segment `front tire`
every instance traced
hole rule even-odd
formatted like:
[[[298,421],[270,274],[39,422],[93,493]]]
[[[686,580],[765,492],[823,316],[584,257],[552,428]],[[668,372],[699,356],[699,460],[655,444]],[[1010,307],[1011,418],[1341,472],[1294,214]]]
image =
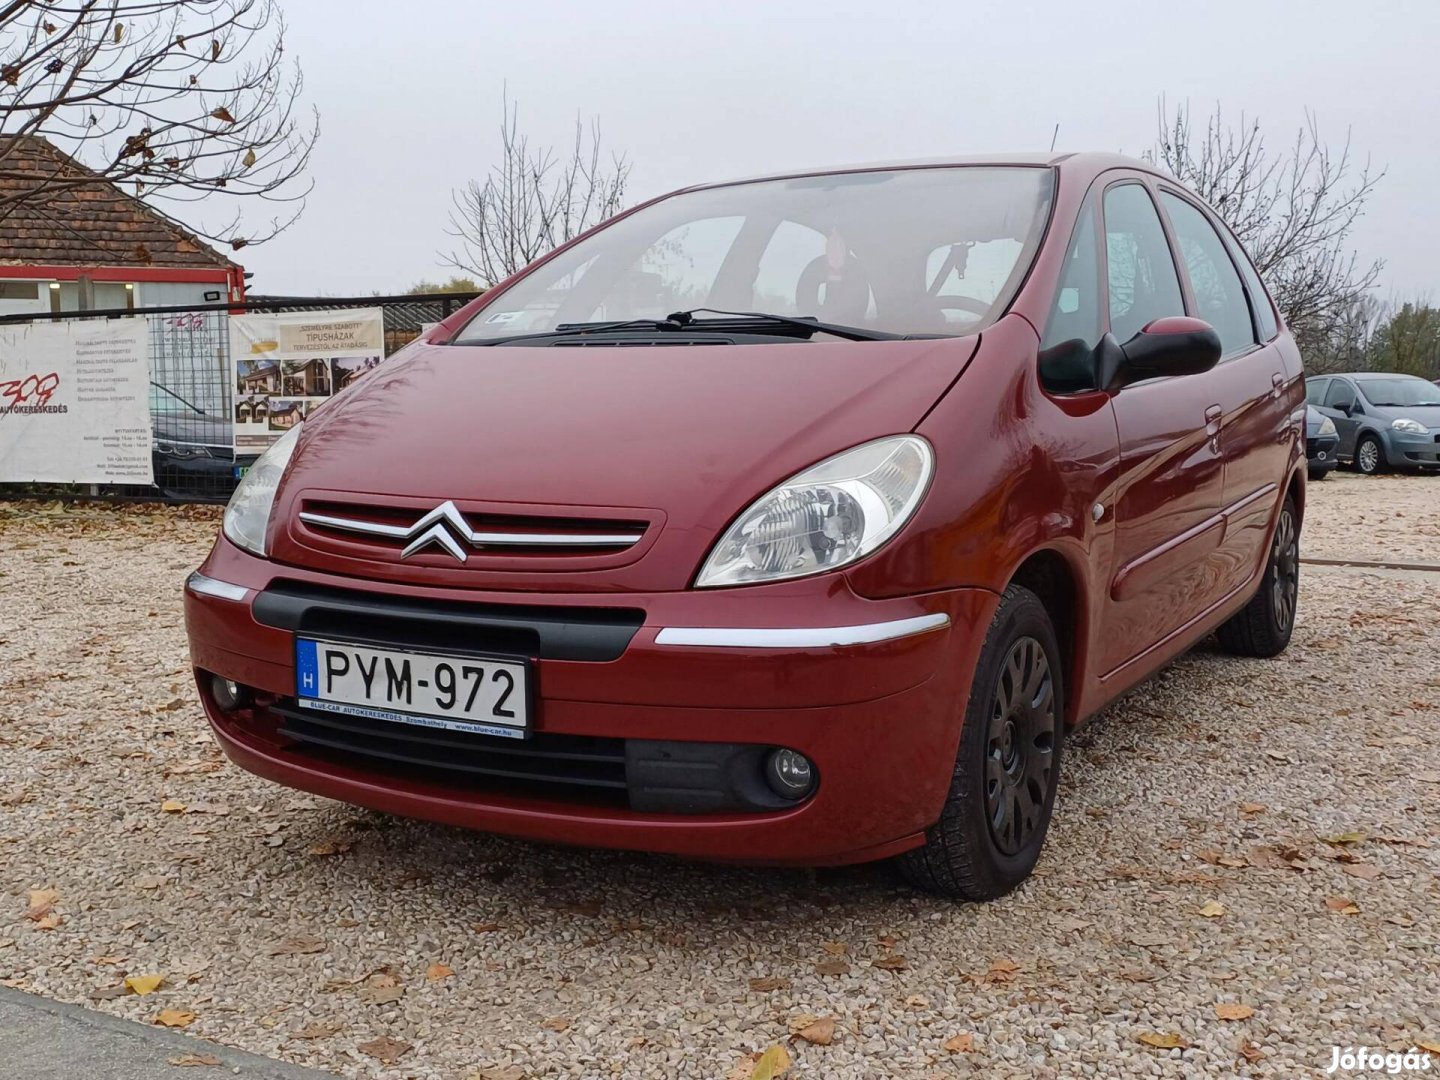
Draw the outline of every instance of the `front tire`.
[[[1246,606],[1218,629],[1217,636],[1222,647],[1236,655],[1259,658],[1275,657],[1287,647],[1291,638],[1298,606],[1299,572],[1298,548],[1300,525],[1293,499],[1287,495],[1274,531],[1271,549],[1259,589]]]
[[[1328,468],[1321,468],[1319,469],[1312,469],[1308,471],[1308,479],[1312,482],[1318,482],[1327,479],[1330,469]]]
[[[1360,438],[1357,444],[1355,454],[1355,467],[1362,475],[1373,476],[1383,471],[1385,464],[1384,450],[1379,441],[1373,434],[1366,434]]]
[[[1064,713],[1064,690],[1059,648],[1051,620],[1036,594],[1015,584],[1007,588],[989,629],[975,671],[949,792],[939,821],[926,831],[926,844],[897,858],[900,873],[914,886],[952,899],[989,901],[1010,891],[1029,876],[1044,844],[1058,785]]]

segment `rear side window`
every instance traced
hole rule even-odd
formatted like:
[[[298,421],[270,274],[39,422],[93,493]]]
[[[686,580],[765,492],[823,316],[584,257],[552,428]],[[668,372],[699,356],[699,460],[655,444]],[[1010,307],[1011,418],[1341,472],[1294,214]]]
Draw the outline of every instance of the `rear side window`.
[[[1323,402],[1326,388],[1332,380],[1326,379],[1312,379],[1306,383],[1306,398],[1308,403],[1312,405],[1319,405]]]
[[[1162,192],[1161,199],[1170,217],[1181,256],[1186,266],[1196,304],[1196,315],[1211,324],[1220,338],[1223,356],[1241,352],[1255,344],[1255,336],[1249,308],[1239,274],[1219,236],[1203,213],[1191,203],[1168,192]]]
[[[1158,318],[1185,314],[1179,279],[1156,208],[1142,185],[1131,183],[1113,187],[1105,193],[1104,208],[1111,333],[1122,345],[1149,323]]]
[[[1256,269],[1245,251],[1233,234],[1226,229],[1222,229],[1229,248],[1244,280],[1246,289],[1250,297],[1260,341],[1267,342],[1274,338],[1278,332],[1278,324],[1272,303]]]

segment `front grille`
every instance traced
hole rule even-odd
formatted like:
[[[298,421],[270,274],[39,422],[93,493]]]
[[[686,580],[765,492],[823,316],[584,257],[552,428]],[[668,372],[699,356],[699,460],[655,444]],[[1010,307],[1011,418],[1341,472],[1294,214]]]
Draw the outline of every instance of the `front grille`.
[[[623,806],[627,803],[626,756],[624,739],[540,733],[520,741],[351,717],[314,713],[287,701],[270,707],[280,719],[279,735],[299,743],[310,755],[372,769],[380,766],[390,775],[409,775],[434,781],[438,772],[451,784],[494,791],[510,791],[531,796],[547,794],[565,799]]]

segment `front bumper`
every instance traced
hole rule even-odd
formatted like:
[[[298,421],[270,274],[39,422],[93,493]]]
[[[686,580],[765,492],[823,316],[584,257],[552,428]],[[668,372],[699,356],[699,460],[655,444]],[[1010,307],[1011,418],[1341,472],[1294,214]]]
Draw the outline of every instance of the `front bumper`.
[[[1339,442],[1338,435],[1316,435],[1307,438],[1306,447],[1307,462],[1311,472],[1327,471],[1335,468],[1338,463],[1336,453]]]
[[[1393,467],[1435,466],[1440,465],[1440,433],[1410,434],[1391,429],[1385,432],[1385,444],[1387,463]]]
[[[876,859],[920,844],[923,830],[938,818],[949,786],[969,679],[998,598],[984,589],[963,589],[877,602],[856,597],[838,575],[739,589],[615,596],[481,593],[381,585],[280,566],[250,556],[221,540],[200,572],[222,586],[186,589],[185,606],[191,652],[208,718],[225,752],[242,767],[283,784],[379,810],[539,840],[662,852],[708,859],[818,865]],[[286,735],[283,712],[295,694],[294,640],[305,614],[295,614],[294,597],[345,598],[463,617],[478,611],[477,635],[498,622],[511,652],[531,658],[537,690],[533,724],[537,739],[580,738],[619,746],[622,755],[650,742],[792,748],[814,762],[820,785],[804,802],[762,812],[660,813],[634,808],[634,801],[600,802],[521,784],[490,784],[438,770],[392,769],[364,757],[317,753]],[[257,689],[261,706],[226,714],[208,693],[206,671]],[[581,627],[610,622],[631,627],[619,647],[565,631],[567,611]],[[517,637],[508,614],[535,626]]]

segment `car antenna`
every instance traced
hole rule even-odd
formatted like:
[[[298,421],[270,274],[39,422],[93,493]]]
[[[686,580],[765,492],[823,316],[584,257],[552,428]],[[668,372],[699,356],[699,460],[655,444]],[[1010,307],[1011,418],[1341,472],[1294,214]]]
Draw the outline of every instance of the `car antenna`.
[[[1058,138],[1059,123],[1057,122],[1055,125],[1050,146],[1050,153],[1054,151],[1056,142]]]

